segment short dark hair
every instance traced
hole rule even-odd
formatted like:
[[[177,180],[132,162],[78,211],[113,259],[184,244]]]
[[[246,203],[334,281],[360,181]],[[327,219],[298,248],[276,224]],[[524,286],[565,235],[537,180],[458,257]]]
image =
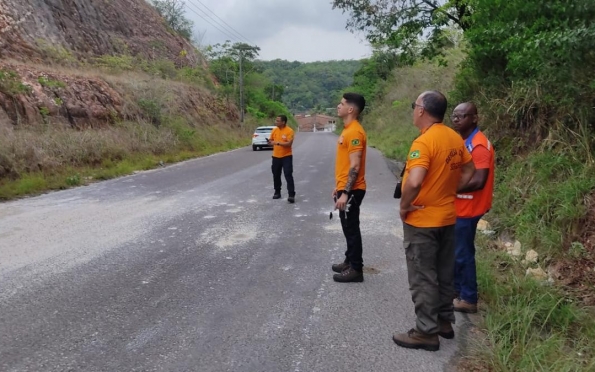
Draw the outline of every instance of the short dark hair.
[[[288,118],[287,117],[286,115],[278,115],[277,117],[281,119],[282,122],[287,123]]]
[[[435,91],[430,91],[424,92],[422,98],[423,106],[426,112],[436,119],[443,121],[447,108],[447,100],[445,96],[441,92],[433,90]]]
[[[365,98],[361,95],[357,93],[346,93],[342,95],[344,96],[343,97],[348,104],[353,105],[357,108],[358,112],[358,114],[362,113],[365,107],[366,101],[365,103]]]

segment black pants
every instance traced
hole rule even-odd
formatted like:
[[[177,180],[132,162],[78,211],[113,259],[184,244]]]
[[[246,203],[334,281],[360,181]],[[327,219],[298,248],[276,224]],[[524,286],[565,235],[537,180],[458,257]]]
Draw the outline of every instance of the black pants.
[[[282,185],[281,176],[281,172],[283,172],[287,183],[288,196],[293,197],[295,196],[295,192],[293,174],[293,166],[292,155],[281,158],[272,157],[272,169],[274,184],[274,189],[276,194],[280,194]]]
[[[366,192],[365,190],[352,190],[348,195],[348,200],[353,195],[349,212],[341,211],[339,214],[344,235],[346,239],[347,246],[345,262],[348,262],[354,270],[362,271],[363,267],[363,250],[359,216],[360,214],[360,207]],[[339,191],[337,194],[338,199],[345,191]]]

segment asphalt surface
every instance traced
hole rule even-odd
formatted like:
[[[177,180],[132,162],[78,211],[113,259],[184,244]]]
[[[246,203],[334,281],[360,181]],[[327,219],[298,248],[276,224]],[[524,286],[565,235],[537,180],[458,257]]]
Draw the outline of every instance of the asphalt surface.
[[[0,371],[443,371],[457,352],[457,340],[442,340],[439,352],[416,351],[400,348],[391,340],[392,332],[411,329],[415,319],[408,287],[398,206],[392,195],[396,180],[380,153],[370,147],[367,166],[368,190],[362,206],[361,223],[364,246],[365,282],[341,284],[332,281],[331,263],[342,262],[345,244],[337,214],[331,219],[336,135],[329,133],[298,133],[294,147],[294,173],[297,195],[296,205],[287,203],[286,189],[281,200],[272,200],[271,150],[253,152],[251,147],[211,156],[88,186],[0,205]]]

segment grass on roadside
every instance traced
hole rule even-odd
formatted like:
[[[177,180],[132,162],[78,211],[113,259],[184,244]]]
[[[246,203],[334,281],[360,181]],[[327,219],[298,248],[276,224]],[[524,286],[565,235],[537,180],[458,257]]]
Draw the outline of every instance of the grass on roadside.
[[[556,287],[539,282],[524,276],[525,267],[500,250],[484,249],[491,244],[486,238],[478,238],[477,268],[482,306],[485,310],[482,328],[483,339],[473,345],[470,355],[466,358],[474,365],[481,369],[496,371],[551,371],[562,372],[595,370],[595,321],[591,310],[582,307]]]
[[[253,127],[257,125],[250,120],[246,122],[244,127],[231,129],[232,124],[218,123],[212,126],[193,127],[182,118],[166,119],[161,126],[157,127],[144,121],[119,123],[115,126],[101,129],[79,131],[55,127],[10,129],[4,128],[0,130],[0,168],[10,171],[11,176],[1,177],[0,182],[0,201],[50,190],[64,189],[88,183],[97,180],[104,180],[132,173],[137,170],[144,170],[157,167],[162,163],[172,163],[249,145]]]

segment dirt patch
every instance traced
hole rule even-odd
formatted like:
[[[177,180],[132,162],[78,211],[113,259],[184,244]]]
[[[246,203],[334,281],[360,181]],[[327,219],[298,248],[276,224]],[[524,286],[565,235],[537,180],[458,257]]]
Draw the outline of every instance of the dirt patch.
[[[554,278],[568,293],[582,302],[585,306],[595,306],[595,192],[586,200],[588,211],[585,217],[578,223],[578,232],[573,239],[574,243],[568,243],[566,250],[566,257],[558,261],[550,266],[549,270]]]

